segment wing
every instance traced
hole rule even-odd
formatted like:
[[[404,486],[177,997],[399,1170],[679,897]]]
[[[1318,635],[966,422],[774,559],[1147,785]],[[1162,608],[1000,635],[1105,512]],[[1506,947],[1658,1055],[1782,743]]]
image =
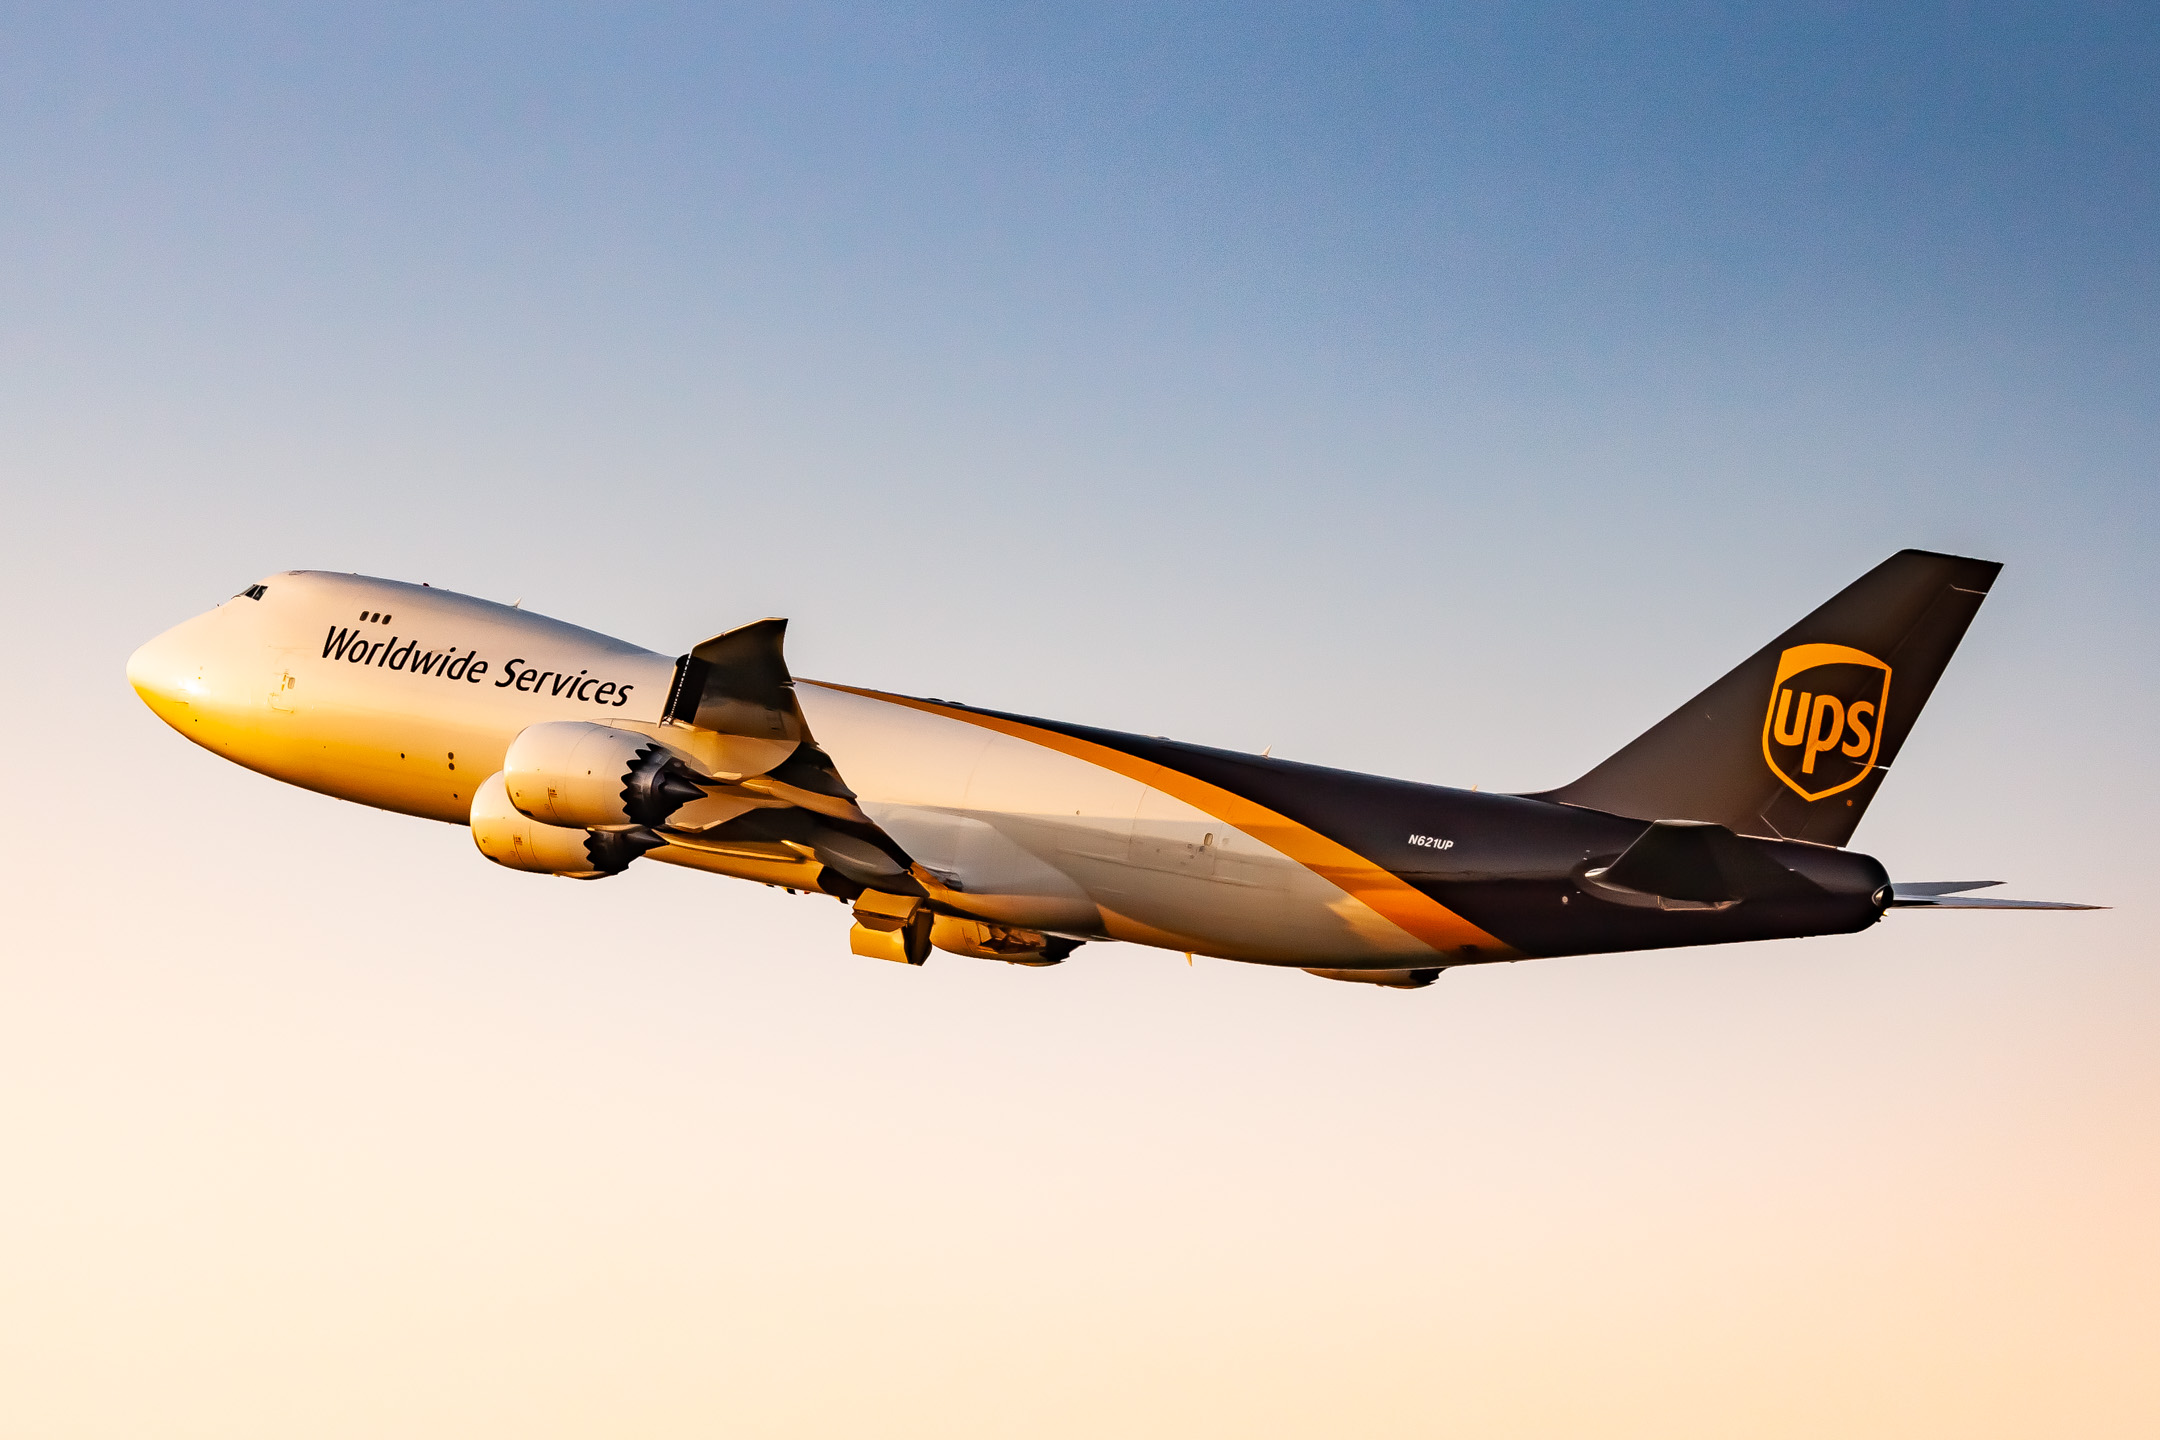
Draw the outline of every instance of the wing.
[[[823,891],[851,903],[857,921],[850,942],[856,953],[921,965],[931,946],[1033,966],[1057,964],[1078,942],[990,922],[969,910],[954,881],[920,867],[902,846],[863,812],[832,759],[818,744],[802,713],[784,654],[786,620],[770,617],[711,638],[680,658],[663,719],[668,725],[749,742],[722,748],[732,763],[708,765],[709,773],[691,777],[706,791],[707,808],[689,807],[652,833],[667,848],[656,857],[746,879]]]

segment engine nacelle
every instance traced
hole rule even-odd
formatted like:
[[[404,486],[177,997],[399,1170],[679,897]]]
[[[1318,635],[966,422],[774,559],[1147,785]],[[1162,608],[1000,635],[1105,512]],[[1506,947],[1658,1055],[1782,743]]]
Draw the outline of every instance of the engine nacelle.
[[[475,791],[470,813],[471,832],[478,848],[489,859],[508,868],[589,880],[619,873],[633,860],[666,842],[642,827],[615,831],[597,831],[546,824],[526,816],[513,805],[501,772],[491,777]]]
[[[520,814],[548,825],[579,829],[662,824],[679,807],[706,795],[688,758],[640,732],[580,721],[534,723],[518,734],[506,753],[502,777],[510,803]]]

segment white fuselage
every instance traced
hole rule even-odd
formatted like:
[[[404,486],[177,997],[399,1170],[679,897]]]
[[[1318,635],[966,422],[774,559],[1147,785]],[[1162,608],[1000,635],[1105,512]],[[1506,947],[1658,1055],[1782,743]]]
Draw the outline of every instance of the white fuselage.
[[[954,901],[988,920],[1081,938],[1112,938],[1263,963],[1365,967],[1431,964],[1449,946],[1496,942],[1399,885],[1334,861],[1279,818],[1150,773],[1149,766],[941,705],[798,679],[794,690],[815,742],[831,759],[862,809]],[[701,755],[713,769],[757,773],[786,754],[768,742],[693,732],[663,720],[675,659],[516,608],[407,583],[316,572],[286,572],[161,635],[130,658],[128,678],[155,713],[190,739],[245,767],[311,790],[414,816],[466,824],[476,789],[499,771],[513,738],[537,721],[583,720],[647,733]],[[787,866],[672,842],[651,858],[776,884],[797,883]]]

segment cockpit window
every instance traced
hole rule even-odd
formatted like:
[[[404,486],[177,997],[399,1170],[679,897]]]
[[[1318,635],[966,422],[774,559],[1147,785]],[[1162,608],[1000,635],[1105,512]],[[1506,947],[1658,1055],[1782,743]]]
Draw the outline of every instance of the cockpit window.
[[[268,587],[263,584],[257,584],[246,588],[234,598],[248,598],[254,600],[262,599]]]

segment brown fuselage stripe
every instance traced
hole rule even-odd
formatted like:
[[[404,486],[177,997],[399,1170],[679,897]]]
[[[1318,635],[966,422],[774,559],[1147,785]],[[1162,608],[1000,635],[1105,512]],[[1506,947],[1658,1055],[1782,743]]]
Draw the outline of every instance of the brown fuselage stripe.
[[[1236,793],[1158,763],[1047,729],[934,702],[826,682],[799,681],[967,723],[1063,753],[1146,784],[1245,832],[1301,864],[1436,951],[1451,952],[1476,946],[1480,959],[1506,958],[1517,953],[1509,946],[1387,870],[1331,838]]]

